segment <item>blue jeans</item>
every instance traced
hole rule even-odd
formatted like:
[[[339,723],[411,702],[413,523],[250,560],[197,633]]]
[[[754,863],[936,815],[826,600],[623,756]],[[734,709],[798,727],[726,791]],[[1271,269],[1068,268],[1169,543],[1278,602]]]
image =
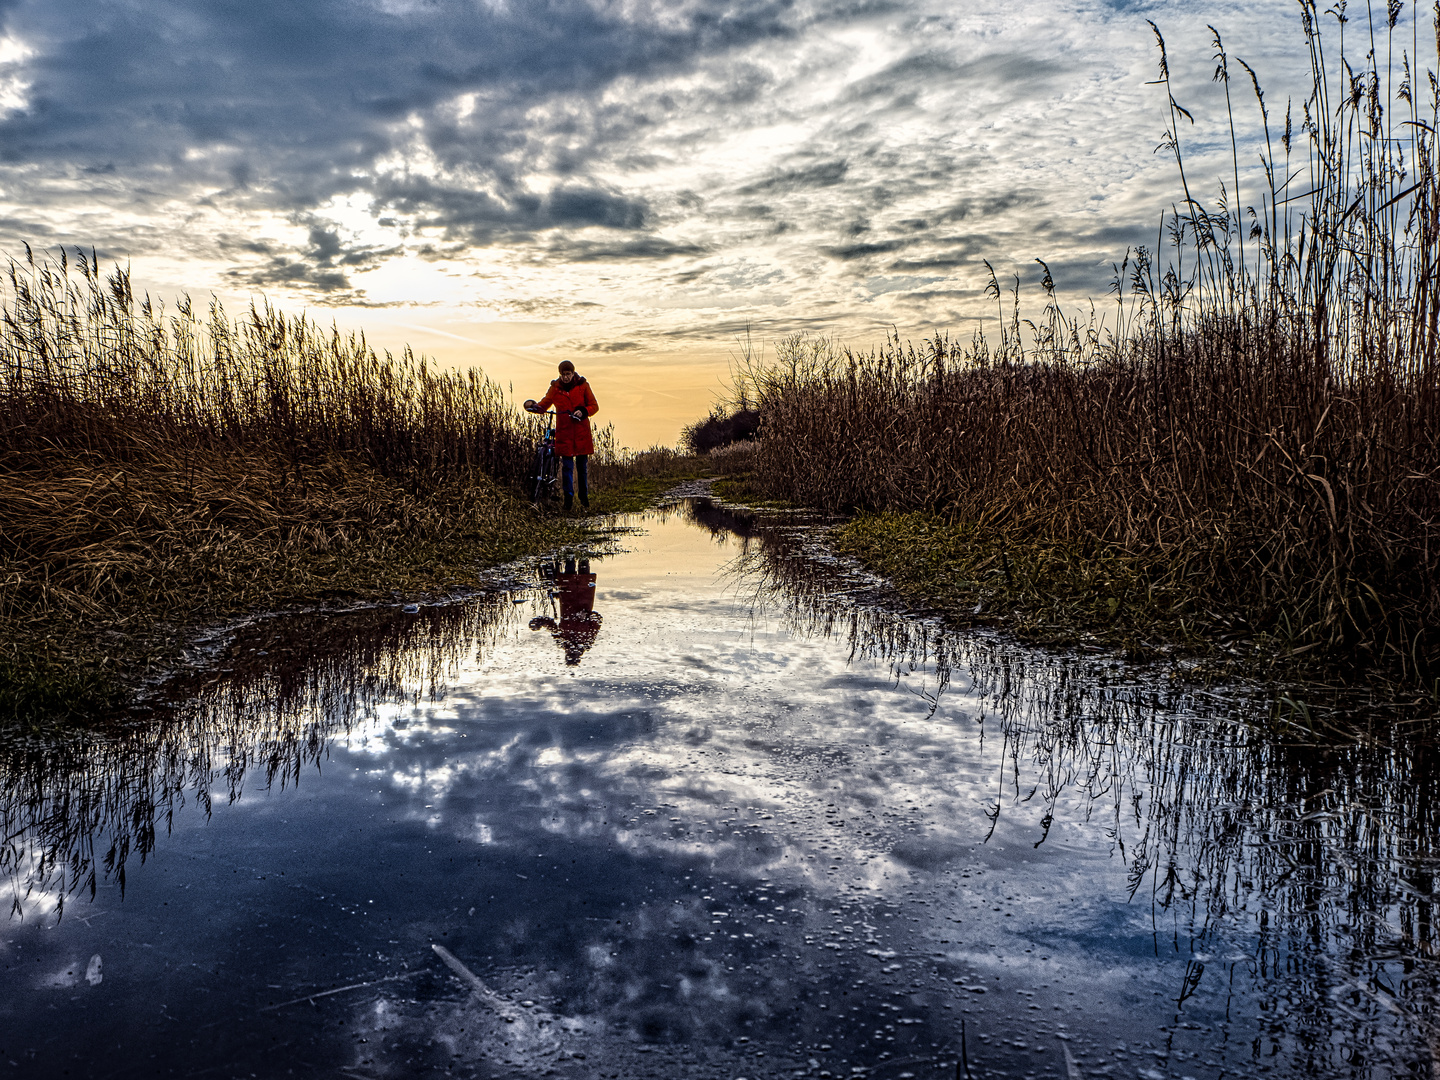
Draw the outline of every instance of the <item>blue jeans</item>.
[[[574,484],[576,467],[578,461],[579,487],[579,494],[582,502],[588,502],[588,455],[561,457],[564,494],[568,497],[573,497],[576,493]]]

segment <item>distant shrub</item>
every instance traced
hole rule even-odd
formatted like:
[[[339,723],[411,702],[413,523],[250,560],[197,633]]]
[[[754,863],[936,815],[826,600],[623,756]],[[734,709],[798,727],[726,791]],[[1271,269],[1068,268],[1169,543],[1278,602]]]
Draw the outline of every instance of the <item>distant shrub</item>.
[[[739,442],[751,442],[757,437],[760,426],[761,413],[743,399],[734,410],[728,413],[724,407],[713,409],[708,417],[686,427],[682,433],[681,443],[693,453],[702,454]]]

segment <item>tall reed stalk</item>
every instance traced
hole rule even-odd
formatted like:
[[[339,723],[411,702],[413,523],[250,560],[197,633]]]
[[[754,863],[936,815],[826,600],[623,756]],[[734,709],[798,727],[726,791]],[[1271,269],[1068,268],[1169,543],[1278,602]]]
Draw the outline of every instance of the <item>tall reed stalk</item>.
[[[772,366],[749,365],[746,388],[764,413],[756,476],[774,495],[830,508],[930,511],[1017,540],[1041,537],[1133,557],[1158,585],[1182,589],[1195,613],[1238,619],[1281,637],[1292,650],[1324,648],[1428,682],[1440,676],[1440,152],[1440,84],[1428,71],[1422,88],[1397,2],[1382,16],[1363,65],[1353,67],[1343,51],[1346,15],[1337,8],[1342,49],[1329,56],[1313,0],[1302,0],[1302,27],[1313,74],[1309,97],[1287,112],[1277,147],[1259,79],[1214,36],[1216,76],[1230,92],[1235,67],[1245,70],[1266,132],[1259,185],[1242,193],[1238,160],[1216,206],[1202,205],[1187,174],[1182,137],[1189,114],[1173,97],[1165,43],[1156,28],[1167,120],[1164,144],[1178,165],[1183,198],[1165,218],[1166,268],[1151,250],[1128,252],[1113,274],[1114,316],[1065,316],[1046,268],[1044,314],[1026,323],[990,271],[990,293],[1002,313],[1000,339],[957,342],[940,335],[917,348],[894,339],[865,354],[817,339],[790,339]]]
[[[327,331],[304,318],[290,318],[268,306],[252,306],[243,318],[232,321],[214,300],[203,319],[186,297],[168,314],[161,305],[134,295],[128,271],[118,268],[104,279],[97,261],[80,253],[78,262],[36,260],[27,246],[26,260],[8,267],[9,296],[0,312],[0,451],[53,446],[123,460],[147,445],[204,448],[260,447],[283,450],[298,470],[317,452],[356,455],[386,477],[424,487],[471,466],[501,481],[522,480],[533,444],[529,426],[496,385],[478,372],[437,371],[407,349],[398,357],[377,355],[362,335]]]

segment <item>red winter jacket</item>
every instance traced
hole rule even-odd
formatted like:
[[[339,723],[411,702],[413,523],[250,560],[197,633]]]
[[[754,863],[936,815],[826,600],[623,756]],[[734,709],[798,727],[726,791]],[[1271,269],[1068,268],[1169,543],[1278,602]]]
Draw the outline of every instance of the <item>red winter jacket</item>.
[[[584,376],[576,375],[567,389],[558,378],[552,381],[548,393],[537,404],[537,409],[542,412],[553,406],[558,413],[556,428],[555,452],[561,456],[589,455],[595,453],[589,418],[598,411],[598,404]],[[569,415],[577,408],[583,409],[587,416],[578,422]]]

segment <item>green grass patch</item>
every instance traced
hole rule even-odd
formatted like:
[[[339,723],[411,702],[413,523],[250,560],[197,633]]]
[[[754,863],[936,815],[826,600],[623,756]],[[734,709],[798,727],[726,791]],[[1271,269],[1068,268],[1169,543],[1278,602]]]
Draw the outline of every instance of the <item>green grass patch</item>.
[[[757,483],[752,472],[743,472],[716,478],[712,488],[714,496],[722,501],[757,509],[785,510],[798,508],[796,504],[773,496]]]
[[[1247,635],[1240,614],[1209,608],[1201,597],[1178,586],[1166,567],[1153,566],[1115,552],[1036,538],[1018,538],[964,523],[953,524],[926,513],[863,514],[835,531],[834,547],[888,578],[905,598],[937,609],[958,625],[1000,626],[1026,641],[1056,647],[1096,643],[1138,660],[1183,655],[1201,660],[1205,668],[1232,674],[1274,672],[1278,663],[1290,669],[1297,666],[1270,635]]]
[[[691,459],[681,459],[689,463],[665,474],[631,477],[615,485],[591,493],[590,515],[597,515],[640,512],[652,506],[658,498],[683,481],[704,478],[708,473]]]

